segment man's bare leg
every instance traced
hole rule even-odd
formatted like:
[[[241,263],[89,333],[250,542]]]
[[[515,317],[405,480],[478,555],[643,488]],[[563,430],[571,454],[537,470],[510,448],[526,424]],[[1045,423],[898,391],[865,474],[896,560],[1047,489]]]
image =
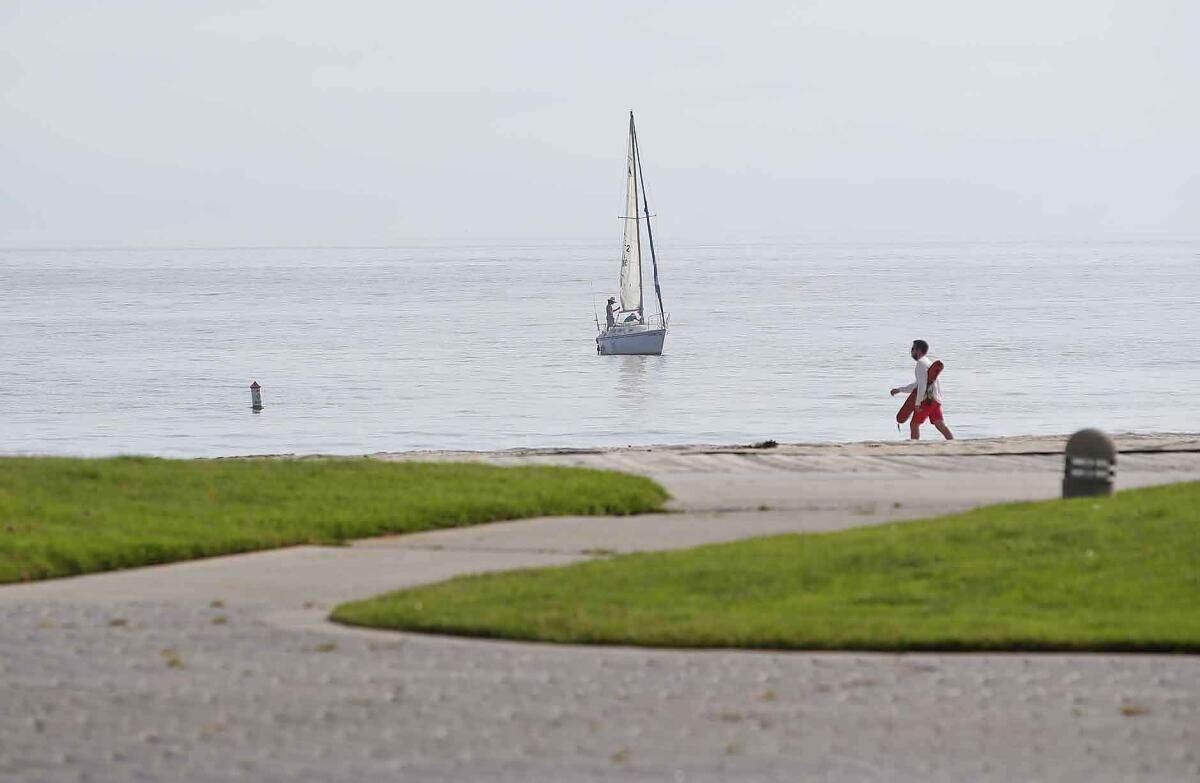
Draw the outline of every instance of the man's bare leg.
[[[919,431],[919,425],[916,420],[915,412],[910,420],[910,440],[920,440]]]
[[[954,438],[953,434],[947,425],[942,421],[931,422],[944,437],[947,440],[953,440]]]

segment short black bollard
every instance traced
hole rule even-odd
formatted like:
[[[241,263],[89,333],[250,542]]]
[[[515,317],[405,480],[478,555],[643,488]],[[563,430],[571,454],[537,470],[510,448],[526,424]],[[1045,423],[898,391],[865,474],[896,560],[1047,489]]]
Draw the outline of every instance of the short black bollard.
[[[1062,494],[1064,498],[1091,496],[1105,496],[1113,494],[1116,469],[1117,452],[1113,441],[1108,435],[1097,429],[1084,429],[1071,436],[1067,443],[1065,453],[1065,463]]]

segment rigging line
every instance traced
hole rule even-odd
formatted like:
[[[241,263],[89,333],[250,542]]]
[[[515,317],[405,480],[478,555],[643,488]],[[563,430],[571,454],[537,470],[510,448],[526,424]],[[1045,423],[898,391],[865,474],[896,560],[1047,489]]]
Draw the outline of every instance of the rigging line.
[[[593,290],[592,297],[592,301],[594,313],[594,319],[597,330],[601,332],[598,318],[598,309],[596,305],[596,295]]]
[[[633,112],[630,111],[630,159],[627,164],[631,167],[629,174],[632,182],[634,199],[633,204],[633,210],[636,216],[638,203],[638,176],[639,172],[636,135]],[[641,317],[644,312],[644,280],[641,261],[640,222],[636,222],[635,239],[638,255],[638,285],[639,301],[637,311]]]

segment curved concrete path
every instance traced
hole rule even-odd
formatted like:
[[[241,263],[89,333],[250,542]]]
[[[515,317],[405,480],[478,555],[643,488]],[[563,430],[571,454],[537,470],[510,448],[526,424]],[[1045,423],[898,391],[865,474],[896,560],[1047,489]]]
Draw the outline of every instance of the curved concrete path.
[[[1061,439],[1016,439],[984,442],[782,447],[768,450],[702,447],[577,451],[378,455],[388,459],[455,459],[589,465],[649,474],[672,492],[677,513],[637,517],[538,519],[356,542],[351,547],[305,547],[0,588],[0,780],[169,780],[740,780],[1183,779],[1200,775],[1200,659],[1190,656],[875,655],[659,651],[560,647],[444,639],[339,628],[323,620],[330,606],[341,601],[472,572],[565,563],[609,553],[681,547],[779,532],[828,530],[960,510],[984,503],[1052,497],[1058,492]],[[1200,478],[1200,439],[1181,436],[1121,439],[1120,485],[1126,487]]]

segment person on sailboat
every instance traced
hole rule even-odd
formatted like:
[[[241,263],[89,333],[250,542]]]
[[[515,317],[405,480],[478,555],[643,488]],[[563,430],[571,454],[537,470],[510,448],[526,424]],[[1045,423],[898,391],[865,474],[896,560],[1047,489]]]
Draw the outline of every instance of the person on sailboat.
[[[616,317],[619,312],[619,306],[615,297],[609,297],[606,309],[606,322],[608,329],[616,325]]]
[[[913,341],[910,355],[916,362],[914,383],[891,389],[891,395],[916,391],[917,406],[910,419],[910,440],[919,440],[919,426],[928,419],[946,440],[953,440],[954,436],[944,421],[941,403],[942,398],[939,380],[935,379],[931,385],[928,381],[929,368],[934,362],[928,355],[929,347],[926,341],[918,339]]]

